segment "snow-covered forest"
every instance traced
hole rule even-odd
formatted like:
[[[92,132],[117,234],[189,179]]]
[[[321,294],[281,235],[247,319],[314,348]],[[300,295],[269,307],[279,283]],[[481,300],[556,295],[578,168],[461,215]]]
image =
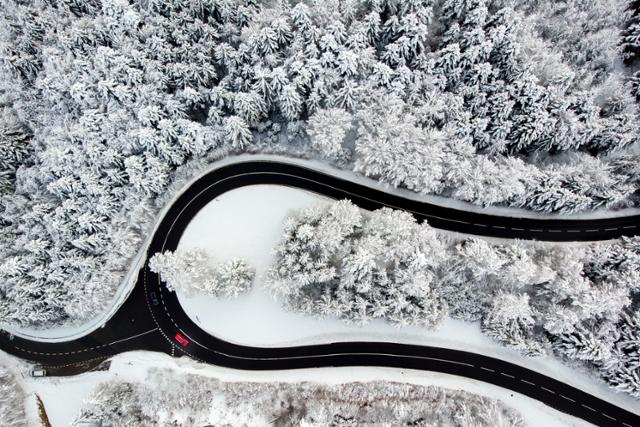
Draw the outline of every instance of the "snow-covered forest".
[[[494,427],[523,426],[524,422],[519,414],[499,401],[462,391],[389,382],[349,383],[331,386],[314,383],[252,383],[246,382],[230,383],[190,374],[177,378],[171,370],[156,369],[150,373],[150,383],[116,381],[103,383],[85,404],[73,425],[160,425],[185,426],[219,425],[321,426],[392,425],[403,426],[456,425],[490,426]]]
[[[5,0],[0,11],[0,284],[0,319],[6,323],[41,326],[82,321],[97,314],[113,295],[159,208],[156,203],[181,167],[193,161],[211,161],[232,152],[280,152],[292,155],[316,156],[392,184],[484,205],[494,204],[561,213],[635,205],[640,178],[638,157],[639,25],[628,0],[555,1],[495,0],[365,0],[271,1]]]
[[[0,364],[0,419],[4,427],[25,427],[28,425],[25,411],[25,402],[26,396],[24,391],[17,381],[13,373],[6,367]]]
[[[438,232],[425,223],[419,224],[409,213],[385,208],[370,213],[362,211],[346,199],[327,206],[306,209],[287,219],[281,244],[276,249],[276,262],[266,278],[269,288],[282,299],[287,309],[319,316],[335,316],[350,322],[365,323],[378,317],[399,325],[420,325],[433,329],[447,316],[468,321],[480,321],[483,332],[509,347],[531,356],[552,353],[572,364],[586,365],[614,388],[640,398],[640,238],[575,247],[518,242],[511,244],[492,244],[484,240],[454,238]]]
[[[209,294],[224,297],[234,297],[243,292],[247,291],[252,285],[255,273],[243,259],[232,259],[224,263],[214,266],[210,256],[203,249],[195,248],[187,250],[168,251],[154,254],[149,261],[149,268],[160,275],[161,279],[170,291],[177,291],[186,295],[199,294]]]

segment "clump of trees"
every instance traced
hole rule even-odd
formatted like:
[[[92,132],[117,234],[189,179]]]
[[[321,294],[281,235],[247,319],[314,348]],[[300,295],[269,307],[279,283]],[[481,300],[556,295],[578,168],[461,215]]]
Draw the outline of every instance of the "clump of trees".
[[[499,401],[463,391],[390,382],[347,383],[330,386],[317,383],[224,383],[212,378],[193,375],[182,375],[177,380],[174,372],[167,370],[154,370],[148,376],[153,386],[140,382],[113,381],[102,384],[85,403],[73,425],[99,424],[110,425],[114,424],[177,425],[239,425],[320,426],[391,425],[406,426],[441,425],[471,425],[478,426],[517,427],[525,425],[522,416]]]
[[[446,305],[432,289],[436,277],[435,270],[445,249],[439,242],[436,234],[429,226],[417,227],[409,213],[384,209],[365,217],[355,205],[345,200],[336,203],[327,208],[317,207],[303,211],[300,216],[291,218],[286,222],[282,244],[277,249],[277,264],[267,275],[268,286],[276,293],[284,296],[292,309],[324,315],[333,315],[353,322],[364,323],[374,318],[384,318],[401,325],[416,324],[432,327],[438,323],[446,313]]]
[[[170,291],[175,291],[187,295],[206,294],[223,297],[235,297],[251,288],[256,273],[243,259],[232,259],[214,267],[212,259],[205,250],[198,248],[179,249],[174,252],[168,251],[154,254],[149,261],[149,267],[153,272],[157,273]]]
[[[350,322],[365,323],[373,319],[382,318],[399,325],[422,325],[433,329],[446,316],[480,323],[483,332],[509,347],[531,356],[552,353],[571,361],[588,365],[613,387],[640,398],[640,327],[640,238],[624,238],[618,241],[578,247],[540,245],[533,243],[493,244],[481,239],[455,239],[436,232],[425,222],[419,225],[409,213],[384,208],[367,214],[346,200],[326,206],[309,208],[286,220],[283,238],[276,250],[276,261],[267,276],[267,286],[282,299],[288,309],[313,315],[338,317]]]

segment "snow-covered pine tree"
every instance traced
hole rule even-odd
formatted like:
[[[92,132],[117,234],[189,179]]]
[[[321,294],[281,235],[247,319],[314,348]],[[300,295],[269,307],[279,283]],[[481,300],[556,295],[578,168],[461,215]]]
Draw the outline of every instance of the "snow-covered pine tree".
[[[19,167],[27,162],[30,157],[33,150],[30,145],[31,133],[26,126],[22,125],[11,111],[6,107],[0,109],[0,193],[11,192],[14,186],[16,172]]]
[[[507,346],[530,356],[540,355],[545,353],[543,346],[536,338],[533,332],[534,321],[532,308],[529,304],[529,297],[526,293],[517,295],[501,291],[494,297],[491,306],[482,321],[482,331]]]
[[[630,65],[637,63],[640,59],[640,2],[637,0],[628,0],[628,10],[631,18],[626,22],[626,27],[623,32],[622,46],[625,54],[625,62]]]
[[[602,375],[605,381],[612,387],[622,392],[628,393],[635,397],[640,397],[640,368],[630,368],[623,366],[610,370],[604,371]]]
[[[217,287],[217,293],[226,297],[235,297],[249,289],[252,285],[255,275],[255,271],[244,260],[236,258],[221,264],[216,267],[215,275]]]
[[[345,139],[352,126],[352,116],[347,111],[337,108],[331,108],[329,109],[320,109],[310,116],[308,122],[307,133],[309,134],[311,145],[323,155],[328,158],[333,159],[340,157],[343,152]]]
[[[580,327],[574,330],[574,332],[567,334],[561,334],[554,337],[552,342],[554,350],[560,354],[569,358],[589,362],[596,364],[605,362],[611,355],[611,349],[608,340],[604,341],[602,336],[598,336],[593,330],[591,330]]]

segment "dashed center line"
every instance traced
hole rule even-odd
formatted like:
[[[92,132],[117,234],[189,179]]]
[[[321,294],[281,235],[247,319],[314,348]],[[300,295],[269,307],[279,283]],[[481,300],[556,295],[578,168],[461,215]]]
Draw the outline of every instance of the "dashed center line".
[[[65,352],[40,352],[28,350],[18,346],[15,346],[15,348],[21,351],[31,354],[44,355],[49,356],[68,355],[77,354],[94,350],[107,347],[116,344],[140,337],[156,331],[160,328],[155,328],[133,336],[118,340],[108,343],[96,346],[73,351]]]

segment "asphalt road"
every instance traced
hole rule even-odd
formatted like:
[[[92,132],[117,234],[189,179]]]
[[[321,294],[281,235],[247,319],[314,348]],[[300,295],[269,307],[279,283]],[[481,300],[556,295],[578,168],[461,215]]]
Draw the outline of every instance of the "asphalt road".
[[[514,364],[474,353],[435,347],[373,342],[346,342],[321,345],[278,348],[264,348],[241,346],[218,339],[198,327],[184,312],[174,293],[166,291],[159,279],[146,265],[139,273],[138,282],[125,304],[104,327],[78,340],[55,344],[34,342],[0,333],[0,348],[9,353],[42,364],[53,374],[66,375],[86,370],[87,366],[121,352],[140,349],[165,352],[174,355],[185,355],[204,362],[238,369],[257,370],[272,370],[338,366],[381,366],[436,371],[467,377],[504,387],[538,400],[554,408],[598,425],[615,426],[640,426],[639,416],[552,378]],[[609,239],[639,233],[640,216],[593,220],[548,220],[500,217],[445,208],[410,200],[298,166],[274,162],[252,161],[219,168],[206,175],[190,186],[169,209],[159,225],[150,245],[148,255],[165,250],[174,250],[191,218],[204,206],[218,195],[235,188],[255,184],[277,184],[309,190],[337,199],[348,198],[363,208],[375,209],[385,206],[407,210],[421,220],[425,219],[434,227],[479,235],[527,239],[565,241]],[[177,331],[190,340],[186,347],[180,346],[174,338]]]

